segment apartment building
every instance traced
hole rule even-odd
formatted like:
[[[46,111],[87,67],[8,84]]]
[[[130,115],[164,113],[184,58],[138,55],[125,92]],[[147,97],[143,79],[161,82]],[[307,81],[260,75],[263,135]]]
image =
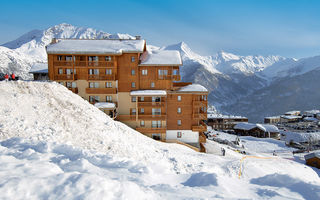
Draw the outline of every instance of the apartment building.
[[[147,51],[145,40],[138,38],[127,40],[111,39],[95,40],[73,39],[54,39],[51,44],[47,46],[49,79],[58,82],[96,106],[107,114],[135,129],[143,134],[158,140],[169,142],[177,141],[189,144],[200,148],[205,140],[203,133],[207,129],[203,121],[207,119],[207,100],[208,90],[201,85],[183,82],[179,82],[181,78],[179,72],[182,62],[179,51],[159,50]]]

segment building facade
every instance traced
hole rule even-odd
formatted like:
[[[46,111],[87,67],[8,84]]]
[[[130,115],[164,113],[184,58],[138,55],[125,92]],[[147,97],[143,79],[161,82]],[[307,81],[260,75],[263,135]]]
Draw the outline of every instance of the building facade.
[[[51,44],[47,46],[49,79],[60,83],[93,104],[97,104],[99,108],[115,119],[120,121],[135,129],[143,134],[158,140],[170,142],[178,141],[201,147],[201,142],[205,141],[203,133],[207,128],[203,121],[207,119],[207,89],[200,85],[196,84],[181,82],[179,72],[182,62],[179,51],[169,51],[161,50],[147,51],[145,40],[138,39],[134,40],[94,40],[72,39],[55,39]]]

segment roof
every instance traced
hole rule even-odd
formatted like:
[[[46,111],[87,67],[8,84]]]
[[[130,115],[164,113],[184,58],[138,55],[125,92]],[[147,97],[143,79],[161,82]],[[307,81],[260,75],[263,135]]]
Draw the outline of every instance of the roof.
[[[318,121],[318,119],[313,117],[306,117],[302,119],[305,121]]]
[[[302,118],[302,116],[290,115],[282,115],[281,118],[288,119],[298,119]]]
[[[250,130],[257,127],[256,124],[249,123],[245,122],[241,122],[237,124],[234,126],[234,129],[246,130]]]
[[[271,116],[269,117],[265,117],[265,119],[280,119],[280,116]]]
[[[99,40],[77,39],[59,39],[58,43],[51,44],[46,47],[47,53],[56,54],[94,54],[122,54],[123,52],[130,53],[135,53],[137,52],[142,53],[144,49],[145,44],[145,40],[126,40],[104,39]]]
[[[37,63],[33,65],[30,70],[29,73],[48,73],[48,64],[46,63]]]
[[[305,160],[310,159],[315,157],[320,159],[320,152],[314,152],[309,154],[308,154],[304,156],[305,158]]]
[[[95,103],[94,106],[96,106],[98,108],[107,108],[112,109],[116,108],[116,107],[115,103],[105,102],[97,102],[99,103]]]
[[[207,118],[210,119],[216,118],[231,119],[247,119],[247,118],[242,116],[226,115],[214,113],[209,113],[208,111]]]
[[[166,96],[167,94],[168,93],[164,90],[138,90],[134,91],[131,91],[130,94],[132,96]]]
[[[176,91],[181,92],[208,92],[208,90],[203,86],[199,84],[192,84],[182,87],[178,90]]]
[[[264,131],[265,132],[273,132],[271,133],[279,132],[279,130],[276,126],[267,124],[257,124],[257,126],[259,129]]]
[[[155,51],[150,51],[144,52],[144,53],[141,57],[141,64],[140,62],[139,66],[170,66],[175,65],[179,66],[182,65],[182,60],[179,51],[171,50],[153,50]]]
[[[304,114],[316,114],[320,113],[320,110],[308,110],[310,111],[305,111]]]
[[[300,114],[300,111],[289,111],[284,114],[288,115],[293,115]]]

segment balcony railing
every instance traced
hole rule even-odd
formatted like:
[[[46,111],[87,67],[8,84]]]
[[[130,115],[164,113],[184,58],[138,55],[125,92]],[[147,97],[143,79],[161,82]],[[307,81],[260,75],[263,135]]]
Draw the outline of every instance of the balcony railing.
[[[158,75],[158,80],[169,80],[180,81],[181,78],[180,75]]]
[[[193,100],[193,106],[196,107],[207,107],[207,101],[205,100]]]
[[[55,61],[53,62],[54,66],[62,66],[60,67],[67,66],[84,67],[115,67],[115,66],[114,62],[98,61],[66,61]]]
[[[138,102],[138,106],[165,106],[165,102],[140,102],[142,101]]]
[[[78,88],[68,88],[69,90],[76,94],[78,93]]]
[[[86,88],[86,93],[89,94],[115,94],[117,93],[117,89],[115,88]]]
[[[73,66],[73,62],[71,61],[55,61],[53,62],[54,66]]]
[[[192,126],[192,131],[203,132],[207,131],[207,126],[205,125],[199,125],[197,126]]]
[[[207,119],[207,113],[205,112],[201,112],[199,113],[193,113],[193,119],[197,119],[202,120],[203,119]]]
[[[155,115],[145,114],[139,114],[138,117],[139,120],[165,120],[166,118],[166,114]]]
[[[136,120],[136,115],[117,115],[116,119],[120,121],[129,121]]]
[[[115,74],[108,75],[100,74],[96,74],[98,75],[94,74],[89,74],[88,76],[88,80],[115,80]]]
[[[150,128],[142,127],[138,127],[135,129],[139,132],[144,133],[165,133],[166,131],[166,127],[153,128],[151,127],[152,128],[148,127]]]
[[[77,80],[77,75],[75,74],[59,74],[54,76],[55,80]]]

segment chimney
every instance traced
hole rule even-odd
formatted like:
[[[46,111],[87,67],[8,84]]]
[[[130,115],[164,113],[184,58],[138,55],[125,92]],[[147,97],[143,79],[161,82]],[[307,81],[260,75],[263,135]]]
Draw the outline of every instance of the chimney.
[[[137,35],[136,37],[135,35],[136,40],[141,40],[141,36]]]
[[[53,44],[57,43],[57,39],[56,38],[52,38],[51,44]]]

